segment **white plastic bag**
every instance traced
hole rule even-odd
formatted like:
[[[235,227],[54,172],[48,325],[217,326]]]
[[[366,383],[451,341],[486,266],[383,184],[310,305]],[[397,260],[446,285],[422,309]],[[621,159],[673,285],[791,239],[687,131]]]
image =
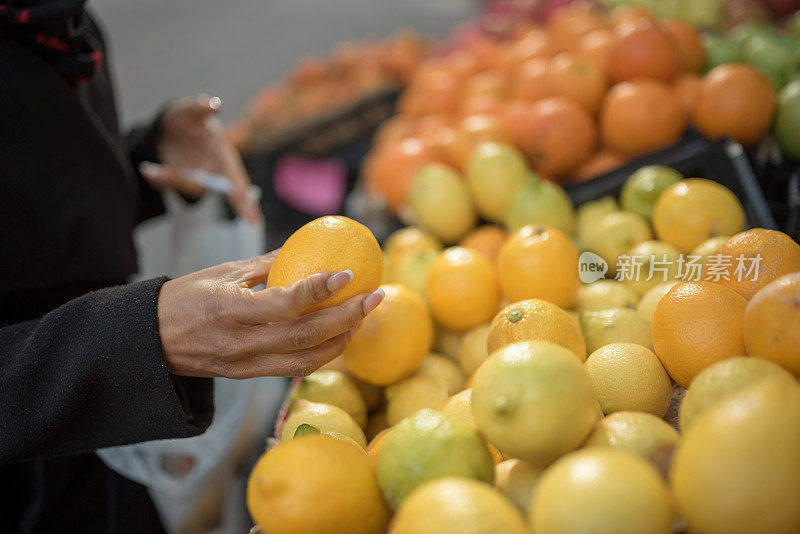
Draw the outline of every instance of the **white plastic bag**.
[[[204,434],[188,439],[164,440],[98,450],[97,454],[108,466],[124,476],[147,486],[166,529],[170,532],[178,532],[211,480],[219,481],[221,471],[229,468],[229,459],[233,445],[247,420],[270,421],[280,404],[286,389],[285,379],[271,378],[244,380],[230,380],[217,378],[214,384],[215,411],[212,423]],[[166,194],[167,216],[146,223],[136,232],[135,239],[140,255],[141,270],[137,278],[144,279],[165,275],[174,277],[228,261],[250,258],[264,253],[264,225],[254,225],[241,219],[229,220],[224,219],[224,198],[215,194],[208,194],[197,203],[189,205],[175,194]]]

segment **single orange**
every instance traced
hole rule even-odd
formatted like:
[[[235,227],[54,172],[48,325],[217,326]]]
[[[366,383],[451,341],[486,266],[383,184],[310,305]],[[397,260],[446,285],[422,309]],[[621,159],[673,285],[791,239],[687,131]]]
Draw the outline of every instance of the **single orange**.
[[[586,360],[586,344],[578,323],[563,310],[551,302],[540,299],[530,299],[514,303],[503,309],[492,321],[487,343],[489,354],[508,344],[524,341],[546,341],[560,345],[570,350],[582,361]]]
[[[426,289],[429,304],[436,320],[444,327],[453,330],[465,330],[489,321],[494,315],[499,305],[500,293],[496,274],[491,262],[481,253],[462,247],[452,247],[447,249],[433,262],[428,273]]]
[[[571,99],[585,107],[591,114],[595,114],[598,110],[603,97],[607,89],[607,81],[600,67],[588,60],[571,53],[562,53],[557,55],[551,60],[550,69],[550,85],[552,92],[556,96],[563,96]]]
[[[576,4],[557,10],[548,21],[547,30],[550,42],[555,51],[566,51],[571,49],[580,37],[596,29],[604,28],[608,25],[602,14],[585,5]]]
[[[307,309],[306,313],[337,305],[361,293],[369,293],[378,289],[383,273],[383,260],[381,250],[371,231],[363,225],[346,217],[336,216],[324,216],[308,223],[293,233],[285,242],[270,268],[267,281],[267,287],[286,287],[297,281],[319,272],[351,270],[354,274],[353,280],[337,293]]]
[[[610,149],[631,155],[635,155],[651,151],[672,144],[681,136],[686,127],[686,114],[680,99],[675,91],[665,83],[655,80],[643,79],[616,84],[608,92],[600,110],[600,128],[603,144]]]
[[[769,283],[755,294],[745,310],[743,328],[743,336],[748,355],[768,359],[780,365],[800,377],[800,327],[800,271],[780,277]]]
[[[678,75],[673,82],[673,87],[680,99],[686,112],[687,116],[691,116],[699,97],[702,84],[702,78],[697,74],[690,72],[686,72]]]
[[[499,117],[504,127],[509,134],[512,144],[517,147],[523,147],[528,140],[533,136],[534,128],[532,118],[533,114],[532,103],[525,100],[515,99],[506,102],[500,112]]]
[[[680,59],[677,47],[672,38],[660,27],[652,22],[639,20],[617,26],[614,31],[614,36],[609,53],[610,74],[612,81],[619,82],[641,78],[651,78],[669,82],[680,71]]]
[[[533,102],[553,95],[550,85],[550,61],[548,58],[538,57],[529,60],[522,64],[518,70],[517,74],[511,78],[511,82],[510,97]]]
[[[716,258],[711,257],[705,266],[705,278],[709,279],[713,268],[715,281],[736,291],[749,300],[762,288],[771,282],[787,274],[800,271],[800,246],[786,234],[779,231],[760,228],[754,228],[734,235],[715,252]],[[713,267],[714,259],[720,259],[717,266]]]
[[[498,257],[497,266],[500,284],[505,296],[512,302],[535,298],[547,300],[563,308],[569,308],[575,300],[580,282],[578,276],[578,251],[568,236],[556,228],[528,225],[509,236]]]
[[[427,306],[419,296],[404,286],[397,284],[386,284],[381,286],[385,293],[384,301],[364,319],[360,328],[352,338],[343,355],[344,362],[354,376],[370,384],[381,386],[389,385],[411,375],[418,367],[430,350],[433,336],[433,326]]]
[[[626,163],[627,158],[620,154],[606,149],[602,149],[596,153],[582,165],[573,171],[571,179],[576,182],[583,182],[616,169],[620,167]]]
[[[698,72],[702,71],[706,60],[705,51],[702,40],[702,36],[696,27],[686,22],[679,20],[670,20],[664,22],[662,26],[663,30],[672,38],[677,48],[680,64],[680,70],[687,72]]]
[[[574,48],[574,52],[579,56],[595,64],[603,73],[606,77],[610,77],[610,54],[611,44],[613,40],[613,32],[606,29],[600,29],[589,32],[581,37]]]
[[[757,69],[749,65],[738,63],[727,63],[714,68],[704,77],[692,118],[697,128],[707,137],[712,138],[731,137],[740,143],[747,146],[754,144],[764,136],[771,125],[776,105],[776,96],[770,81]]]
[[[597,131],[593,118],[581,105],[572,100],[562,97],[552,97],[534,103],[531,112],[531,122],[532,136],[526,140],[522,148],[530,160],[533,167],[544,174],[555,177],[565,177],[589,158],[596,148],[597,142]]]
[[[395,212],[406,204],[411,184],[419,168],[428,163],[443,162],[441,157],[418,138],[407,138],[397,143],[385,144],[378,147],[370,154],[364,170],[368,190],[372,193],[383,197],[389,209]]]
[[[509,234],[502,228],[496,225],[487,224],[478,227],[462,238],[459,244],[459,246],[474,250],[483,254],[494,264],[501,248]]]
[[[748,300],[730,289],[708,281],[680,283],[672,287],[656,306],[652,326],[652,339],[655,352],[672,379],[686,389],[694,377],[705,368],[718,361],[746,353],[742,332],[743,319]]]

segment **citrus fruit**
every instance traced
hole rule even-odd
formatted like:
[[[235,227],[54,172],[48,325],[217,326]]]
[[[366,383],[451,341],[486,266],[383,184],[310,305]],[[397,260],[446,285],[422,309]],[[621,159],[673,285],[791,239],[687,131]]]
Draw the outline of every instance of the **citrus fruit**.
[[[366,448],[366,452],[372,460],[376,467],[379,455],[385,441],[392,429],[391,427],[387,427],[378,432],[369,443]]]
[[[683,179],[681,174],[669,167],[661,165],[648,165],[639,169],[629,176],[625,182],[620,194],[620,201],[624,209],[640,215],[647,220],[651,220],[656,200],[664,190]]]
[[[516,100],[520,100],[530,102],[535,102],[539,100],[553,96],[550,86],[550,62],[548,58],[539,57],[529,59],[522,64],[514,77],[511,78],[511,96]]]
[[[448,329],[465,330],[486,322],[492,318],[498,307],[500,296],[496,273],[491,263],[484,255],[462,247],[453,247],[445,250],[433,263],[428,274],[426,287],[429,303],[433,314],[437,321]]]
[[[599,68],[606,78],[608,78],[611,70],[610,63],[610,50],[613,39],[613,32],[607,29],[601,28],[584,34],[577,42],[574,51],[577,55],[593,63]]]
[[[475,419],[482,434],[505,455],[541,464],[545,464],[576,448],[585,440],[596,420],[595,402],[590,379],[580,360],[570,351],[558,345],[541,341],[527,341],[505,346],[491,354],[489,358],[477,371],[473,382],[472,401]]]
[[[549,68],[549,85],[553,96],[560,96],[568,98],[578,103],[593,115],[598,111],[602,99],[606,91],[608,83],[600,66],[576,54],[565,52],[557,55],[552,59]]]
[[[738,392],[763,379],[783,377],[790,380],[792,376],[778,365],[768,360],[753,357],[739,356],[717,362],[700,372],[692,381],[682,401],[679,414],[681,430],[685,433],[700,415],[723,399]]]
[[[414,252],[409,252],[401,256],[400,262],[391,265],[391,282],[400,284],[409,289],[426,301],[427,300],[426,287],[427,277],[431,266],[438,256],[440,251],[428,249],[425,249]]]
[[[796,160],[800,158],[800,136],[797,135],[800,130],[800,81],[796,80],[787,84],[780,92],[778,96],[778,105],[775,118],[774,133],[775,138],[782,151]]]
[[[672,39],[676,46],[679,58],[680,70],[687,72],[700,72],[705,67],[705,51],[702,40],[702,36],[696,27],[686,22],[679,20],[670,20],[664,22],[662,28]]]
[[[470,232],[459,242],[459,246],[471,249],[479,252],[483,254],[494,264],[500,250],[508,235],[506,231],[500,227],[495,225],[487,224],[478,227]]]
[[[626,163],[627,158],[619,153],[606,149],[601,148],[592,156],[581,165],[575,169],[570,177],[571,181],[581,183],[589,180],[621,167]]]
[[[699,75],[692,73],[681,73],[674,81],[672,86],[679,97],[683,105],[687,116],[691,117],[695,106],[700,94],[700,90],[702,86],[702,79]]]
[[[292,394],[293,399],[303,399],[313,402],[318,402],[330,404],[337,406],[347,412],[363,429],[367,424],[367,410],[365,402],[358,388],[351,378],[339,371],[331,370],[319,370],[301,379],[297,387]]]
[[[579,327],[571,317],[562,309],[550,302],[540,299],[531,299],[517,302],[506,307],[493,318],[487,341],[489,355],[504,346],[522,341],[547,341],[561,346],[571,351],[583,362],[586,358],[586,349],[584,340]]]
[[[742,323],[747,300],[732,290],[713,282],[686,282],[675,285],[660,301],[656,307],[652,323],[652,341],[656,354],[674,381],[686,389],[698,373],[713,363],[728,358],[745,354],[745,348],[742,338]]]
[[[432,339],[432,325],[430,315],[424,302],[415,294],[401,285],[387,284],[382,287],[385,293],[385,297],[381,305],[362,321],[362,326],[352,338],[342,356],[349,370],[358,378],[373,385],[388,385],[412,374],[430,350]]]
[[[666,83],[652,79],[637,79],[616,84],[607,93],[600,110],[600,134],[604,145],[608,148],[629,155],[636,155],[652,151],[672,144],[682,135],[686,126],[686,116],[681,100],[675,91]]]
[[[614,280],[599,280],[593,283],[582,285],[579,287],[574,307],[576,311],[580,312],[585,311],[595,311],[604,310],[610,308],[635,308],[638,301],[638,295],[633,291],[624,285]]]
[[[613,343],[603,346],[590,354],[585,364],[592,381],[597,399],[605,414],[623,411],[636,411],[649,413],[662,418],[666,413],[671,400],[671,381],[662,364],[652,351],[640,345],[629,343]]]
[[[260,457],[249,477],[247,485],[247,508],[254,521],[265,532],[280,534],[315,534],[321,532],[356,534],[378,534],[383,533],[389,520],[389,512],[382,499],[374,474],[374,468],[368,456],[350,444],[327,436],[315,435],[284,442]]]
[[[495,465],[495,487],[501,492],[524,514],[528,513],[532,495],[538,481],[545,468],[519,459],[509,459]]]
[[[594,227],[590,229],[585,237],[584,245],[590,250],[598,254],[608,265],[608,271],[612,274],[617,273],[618,258],[636,245],[651,239],[652,235],[647,221],[640,216],[630,212],[615,211],[604,215],[595,221]]]
[[[379,457],[377,475],[386,502],[394,509],[415,489],[428,481],[447,476],[461,476],[491,483],[494,475],[494,463],[481,437],[474,429],[435,410],[423,409],[397,424],[384,442]]]
[[[518,72],[523,63],[531,59],[539,57],[548,57],[552,55],[552,50],[549,42],[549,38],[543,30],[537,28],[529,30],[512,42],[507,45],[503,55],[502,66],[509,76],[512,76]]]
[[[800,271],[800,246],[791,237],[780,231],[757,228],[753,228],[733,236],[717,249],[716,255],[725,259],[724,264],[719,264],[715,272],[722,275],[714,281],[736,291],[747,299],[751,298],[764,286],[786,274]],[[711,277],[711,259],[706,264],[705,280]]]
[[[800,323],[800,273],[795,272],[777,279],[765,286],[752,298],[745,311],[743,327],[743,339],[749,355],[768,359],[782,366],[796,375],[800,375]]]
[[[522,228],[511,235],[503,246],[497,261],[497,268],[500,285],[505,296],[512,302],[533,298],[548,300],[563,308],[570,307],[574,301],[579,284],[578,271],[578,251],[569,238],[561,231],[552,227],[543,227],[530,225]]]
[[[800,509],[797,505],[797,497],[800,493],[800,406],[800,389],[795,382],[767,378],[711,407],[695,421],[685,436],[673,460],[671,475],[672,489],[681,514],[686,519],[689,531],[730,534],[760,532],[796,532],[800,530]]]
[[[385,393],[387,404],[386,410],[387,422],[390,426],[394,426],[404,419],[424,408],[428,408],[441,411],[449,400],[449,396],[447,383],[442,379],[438,378],[414,376],[401,381],[386,388]]]
[[[448,392],[452,395],[462,390],[464,386],[465,380],[464,376],[458,364],[448,357],[435,353],[431,353],[424,359],[413,376],[418,376],[441,379],[447,384]]]
[[[710,238],[704,241],[691,251],[690,256],[699,256],[697,261],[702,267],[707,261],[709,256],[716,254],[720,247],[729,240],[731,236],[724,235]]]
[[[678,248],[681,252],[688,253],[707,239],[721,235],[732,235],[742,230],[745,223],[745,214],[741,203],[729,189],[715,182],[700,178],[688,178],[671,186],[661,194],[656,202],[653,214],[653,225],[658,238]]]
[[[370,293],[376,290],[380,284],[383,272],[383,260],[380,247],[369,229],[361,224],[348,218],[339,216],[326,216],[311,221],[293,233],[286,241],[275,258],[270,269],[267,281],[267,287],[285,287],[316,273],[327,271],[342,271],[350,268],[354,275],[353,280],[337,293],[307,309],[306,313],[341,304],[350,298],[362,293]]]
[[[390,210],[397,212],[406,204],[412,183],[418,170],[425,164],[443,161],[439,156],[419,139],[411,137],[395,142],[382,144],[369,155],[364,167],[365,178],[368,190],[382,197]]]
[[[665,294],[675,285],[680,282],[674,280],[667,282],[661,283],[651,288],[643,295],[639,301],[636,309],[641,314],[650,322],[652,322],[656,307]]]
[[[728,136],[746,146],[752,145],[761,139],[771,126],[776,105],[776,96],[770,82],[758,69],[742,63],[729,63],[714,68],[704,78],[692,118],[694,123],[704,136],[711,138],[719,138]]]
[[[591,156],[597,145],[597,128],[591,115],[579,104],[565,97],[556,96],[537,101],[532,105],[530,119],[531,134],[522,147],[535,169],[549,176],[564,177],[568,175]]]
[[[557,51],[562,51],[571,49],[580,37],[592,31],[608,26],[602,15],[585,5],[575,5],[567,9],[556,10],[548,20],[547,31],[552,47]]]
[[[469,388],[459,392],[450,398],[442,411],[445,415],[461,422],[472,428],[477,428],[472,410],[471,395],[472,390]]]
[[[664,456],[670,454],[681,439],[677,431],[662,419],[649,413],[633,411],[620,411],[609,415],[598,422],[592,433],[584,444],[585,448],[594,447],[609,448],[636,455],[646,460],[657,462]]]
[[[645,461],[632,455],[618,451],[595,448],[578,451],[561,459],[548,469],[539,480],[530,506],[529,521],[535,532],[580,532],[588,529],[597,534],[671,533],[672,509],[669,493],[658,472]]]
[[[489,485],[469,479],[457,477],[444,477],[427,483],[418,488],[405,500],[392,521],[391,530],[392,534],[455,534],[459,533],[490,534],[501,532],[505,534],[526,534],[528,530],[523,518],[510,502]]]
[[[323,433],[336,432],[354,440],[362,448],[366,446],[366,439],[362,430],[349,414],[339,407],[329,404],[308,401],[301,399],[294,402],[288,416],[284,422],[281,434],[281,441],[288,441],[293,438],[298,428],[302,425],[311,425]]]
[[[491,324],[482,324],[466,332],[463,337],[458,351],[457,358],[460,366],[465,376],[472,376],[477,369],[488,357],[487,343],[489,334],[491,328]]]
[[[628,308],[611,308],[605,310],[580,312],[579,317],[580,327],[583,333],[587,348],[587,352],[591,353],[603,346],[612,343],[632,343],[651,349],[653,348],[650,332],[650,323],[638,312]]]
[[[587,202],[579,206],[576,211],[576,231],[578,239],[582,244],[585,244],[597,223],[603,216],[619,210],[619,206],[616,199],[610,196],[605,196],[598,199]]]
[[[506,226],[512,233],[527,225],[551,226],[560,230],[566,234],[573,234],[575,227],[575,215],[572,203],[565,191],[558,184],[532,176],[521,188],[517,190],[508,208],[505,219]]]
[[[439,164],[429,164],[420,168],[412,184],[409,199],[409,204],[414,215],[421,225],[446,243],[456,242],[474,226],[477,220],[467,187],[458,173],[449,167]]]
[[[502,222],[516,191],[527,181],[529,169],[524,157],[517,149],[510,145],[493,142],[486,142],[478,145],[469,159],[465,173],[472,197],[479,213],[486,219],[497,222]]]
[[[635,22],[623,23],[616,27],[609,51],[609,65],[611,79],[616,82],[645,78],[669,81],[679,72],[681,59],[678,48],[668,33],[657,24],[649,21],[640,20]]]
[[[428,232],[416,227],[410,226],[399,229],[388,236],[383,245],[383,251],[386,257],[395,265],[399,264],[406,256],[425,251],[440,251],[442,247],[441,243],[435,236]]]
[[[624,284],[641,296],[654,287],[660,284],[675,279],[679,273],[680,252],[670,244],[656,240],[648,240],[633,247],[626,253],[639,271],[631,276],[625,276]]]

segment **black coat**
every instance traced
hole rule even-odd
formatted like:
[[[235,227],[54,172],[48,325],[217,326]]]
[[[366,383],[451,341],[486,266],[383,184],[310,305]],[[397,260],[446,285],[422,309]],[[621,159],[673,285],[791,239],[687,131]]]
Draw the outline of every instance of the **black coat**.
[[[109,470],[92,451],[99,448],[157,439],[190,437],[206,430],[213,411],[210,379],[184,379],[169,375],[163,361],[156,313],[158,294],[165,278],[122,286],[137,268],[131,232],[138,221],[163,211],[159,195],[147,188],[134,169],[138,160],[154,159],[158,124],[135,132],[128,143],[120,137],[110,76],[105,66],[86,85],[72,85],[35,50],[0,33],[0,480],[5,495],[0,501],[0,532],[149,532],[162,530],[145,488]]]

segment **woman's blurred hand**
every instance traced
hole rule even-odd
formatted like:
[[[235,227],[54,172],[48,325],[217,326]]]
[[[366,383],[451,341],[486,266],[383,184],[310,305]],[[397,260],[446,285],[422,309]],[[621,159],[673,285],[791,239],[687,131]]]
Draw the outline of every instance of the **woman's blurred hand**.
[[[318,273],[285,288],[272,288],[254,291],[254,287],[264,283],[277,251],[254,259],[224,264],[168,281],[163,285],[158,302],[158,319],[164,356],[168,370],[175,375],[210,377],[246,378],[260,376],[305,376],[341,354],[361,320],[381,302],[384,296],[382,290],[358,295],[337,306],[302,315],[303,311],[340,290],[353,279],[350,271]]]
[[[178,100],[166,108],[161,118],[161,136],[156,149],[162,166],[142,169],[142,174],[152,186],[158,189],[171,188],[189,196],[199,196],[204,192],[203,187],[183,177],[183,171],[195,168],[227,176],[233,185],[233,191],[228,198],[229,203],[237,214],[253,222],[261,221],[260,209],[249,194],[251,182],[237,151],[225,134],[223,125],[215,115],[221,107],[221,99],[206,95],[198,95]]]

